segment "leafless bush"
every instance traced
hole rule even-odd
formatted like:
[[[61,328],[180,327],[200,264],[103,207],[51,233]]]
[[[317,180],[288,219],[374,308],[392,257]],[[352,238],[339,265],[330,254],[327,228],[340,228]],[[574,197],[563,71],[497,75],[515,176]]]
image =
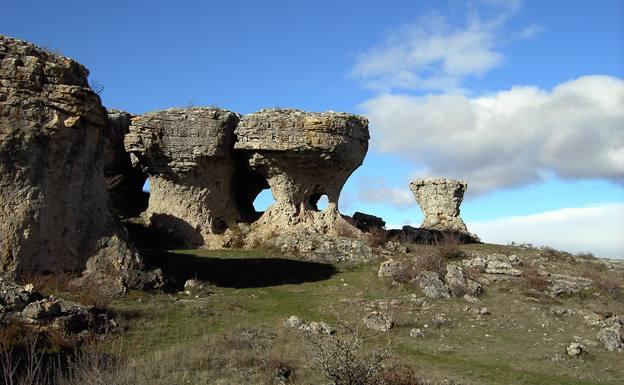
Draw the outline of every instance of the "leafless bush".
[[[569,253],[564,251],[557,250],[553,248],[546,246],[542,246],[539,255],[544,258],[549,259],[556,259],[554,260],[561,259],[566,259],[572,256],[573,255]]]
[[[545,278],[539,274],[538,269],[532,266],[528,266],[523,269],[522,275],[524,278],[524,284],[526,289],[535,290],[541,292],[545,291],[549,285],[549,281]]]
[[[372,247],[379,247],[384,245],[386,241],[386,232],[383,228],[377,227],[370,227],[368,231],[366,239],[369,246]]]
[[[68,291],[70,281],[76,276],[73,274],[64,272],[60,272],[45,274],[40,273],[24,272],[19,275],[18,282],[23,285],[29,284],[33,284],[33,290],[36,292],[51,294]]]
[[[345,330],[331,336],[308,334],[307,339],[310,346],[313,364],[319,370],[335,385],[378,385],[384,362],[390,355],[390,347],[381,348],[377,347],[369,352],[363,351],[362,345],[363,341],[356,331]]]
[[[133,385],[141,383],[140,379],[137,372],[121,354],[109,353],[105,351],[97,345],[93,345],[82,349],[70,360],[65,374],[59,374],[57,381],[57,385]]]
[[[2,377],[4,385],[45,385],[49,384],[49,374],[48,367],[44,365],[44,351],[40,346],[40,342],[38,336],[32,332],[26,335],[22,335],[23,340],[18,343],[14,341],[9,345],[5,345],[6,339],[0,349],[0,364],[2,372]]]
[[[436,241],[435,246],[435,253],[441,258],[445,260],[449,260],[456,259],[463,257],[463,253],[459,246],[461,244],[459,236],[455,234],[444,234],[441,238]]]
[[[604,265],[591,264],[593,265],[585,265],[581,270],[581,275],[592,280],[595,288],[603,295],[610,296],[617,300],[624,298],[624,292],[621,286],[623,284],[624,280],[621,275],[608,271]]]

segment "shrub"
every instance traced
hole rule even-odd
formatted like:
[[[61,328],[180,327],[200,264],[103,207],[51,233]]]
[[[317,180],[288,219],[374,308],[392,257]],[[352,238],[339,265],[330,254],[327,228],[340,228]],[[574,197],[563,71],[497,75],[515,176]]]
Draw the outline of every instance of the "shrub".
[[[341,333],[331,336],[308,334],[307,340],[311,348],[312,359],[314,367],[321,371],[334,385],[379,385],[379,378],[383,367],[383,363],[389,356],[390,351],[389,347],[383,348],[375,348],[369,352],[362,351],[362,340],[356,331],[341,331]]]
[[[459,246],[461,244],[459,236],[456,234],[451,234],[445,233],[441,238],[436,240],[435,245],[435,254],[441,258],[445,260],[449,260],[461,258],[463,257],[463,253]]]
[[[549,281],[545,278],[539,274],[537,268],[530,266],[523,269],[524,284],[527,289],[534,290],[541,292],[545,291],[549,285]]]
[[[384,245],[386,241],[386,232],[383,228],[377,227],[372,227],[368,230],[366,239],[367,243],[370,247],[379,247]]]

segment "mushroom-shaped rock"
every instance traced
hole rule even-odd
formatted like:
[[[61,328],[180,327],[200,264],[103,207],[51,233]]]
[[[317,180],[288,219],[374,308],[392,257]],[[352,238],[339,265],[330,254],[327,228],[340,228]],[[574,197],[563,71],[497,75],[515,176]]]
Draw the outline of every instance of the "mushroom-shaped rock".
[[[459,180],[435,178],[413,180],[410,184],[410,189],[414,194],[417,202],[423,212],[425,217],[421,227],[425,229],[465,233],[469,231],[460,216],[460,206],[467,186],[466,182]]]
[[[210,235],[222,233],[230,223],[238,221],[240,216],[232,186],[235,172],[235,160],[232,155],[233,135],[239,116],[232,112],[216,108],[197,107],[197,108],[172,109],[148,113],[133,118],[129,132],[125,138],[125,148],[149,176],[151,191],[146,215],[151,226],[167,229],[178,244],[188,246],[209,243]]]
[[[309,229],[323,234],[332,232],[338,222],[350,227],[338,212],[338,201],[343,185],[354,170],[361,165],[368,148],[368,121],[364,117],[343,113],[332,112],[314,113],[291,109],[266,109],[243,116],[236,130],[237,141],[234,146],[236,150],[243,151],[247,154],[251,168],[266,178],[276,202],[270,206],[258,221],[257,225],[280,229],[289,229],[292,225],[303,224]],[[318,211],[317,202],[324,195],[328,196],[328,206],[324,211]]]
[[[125,287],[138,285],[141,262],[138,253],[125,243],[125,232],[116,223],[111,213],[104,175],[105,153],[108,143],[106,132],[107,116],[98,96],[90,89],[87,81],[88,70],[74,60],[53,54],[24,41],[0,36],[0,262],[3,271],[32,272],[82,270],[108,280],[117,291],[123,291]]]

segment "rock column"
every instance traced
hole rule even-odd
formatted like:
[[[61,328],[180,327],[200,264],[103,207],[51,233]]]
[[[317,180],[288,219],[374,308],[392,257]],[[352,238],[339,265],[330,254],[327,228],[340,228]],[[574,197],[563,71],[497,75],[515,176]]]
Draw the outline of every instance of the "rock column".
[[[467,228],[460,216],[460,206],[467,186],[466,182],[459,180],[435,178],[413,180],[410,184],[410,189],[414,194],[417,202],[423,212],[425,217],[421,227],[425,229],[468,233]]]

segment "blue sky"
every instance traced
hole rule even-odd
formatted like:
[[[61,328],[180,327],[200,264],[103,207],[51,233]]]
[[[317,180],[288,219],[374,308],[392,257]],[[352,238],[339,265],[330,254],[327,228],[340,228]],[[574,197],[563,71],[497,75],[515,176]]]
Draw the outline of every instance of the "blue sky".
[[[335,110],[362,113],[371,119],[371,145],[365,164],[350,178],[341,198],[341,210],[349,214],[357,210],[381,215],[390,225],[419,224],[423,217],[407,187],[409,179],[431,175],[466,179],[470,188],[462,207],[462,217],[486,242],[529,242],[612,257],[624,257],[624,3],[620,1],[524,1],[514,0],[436,1],[221,1],[110,1],[24,1],[4,3],[0,33],[46,46],[80,61],[91,70],[91,78],[104,86],[102,97],[104,105],[139,113],[176,106],[213,105],[244,113],[267,107],[294,107],[314,111]]]

